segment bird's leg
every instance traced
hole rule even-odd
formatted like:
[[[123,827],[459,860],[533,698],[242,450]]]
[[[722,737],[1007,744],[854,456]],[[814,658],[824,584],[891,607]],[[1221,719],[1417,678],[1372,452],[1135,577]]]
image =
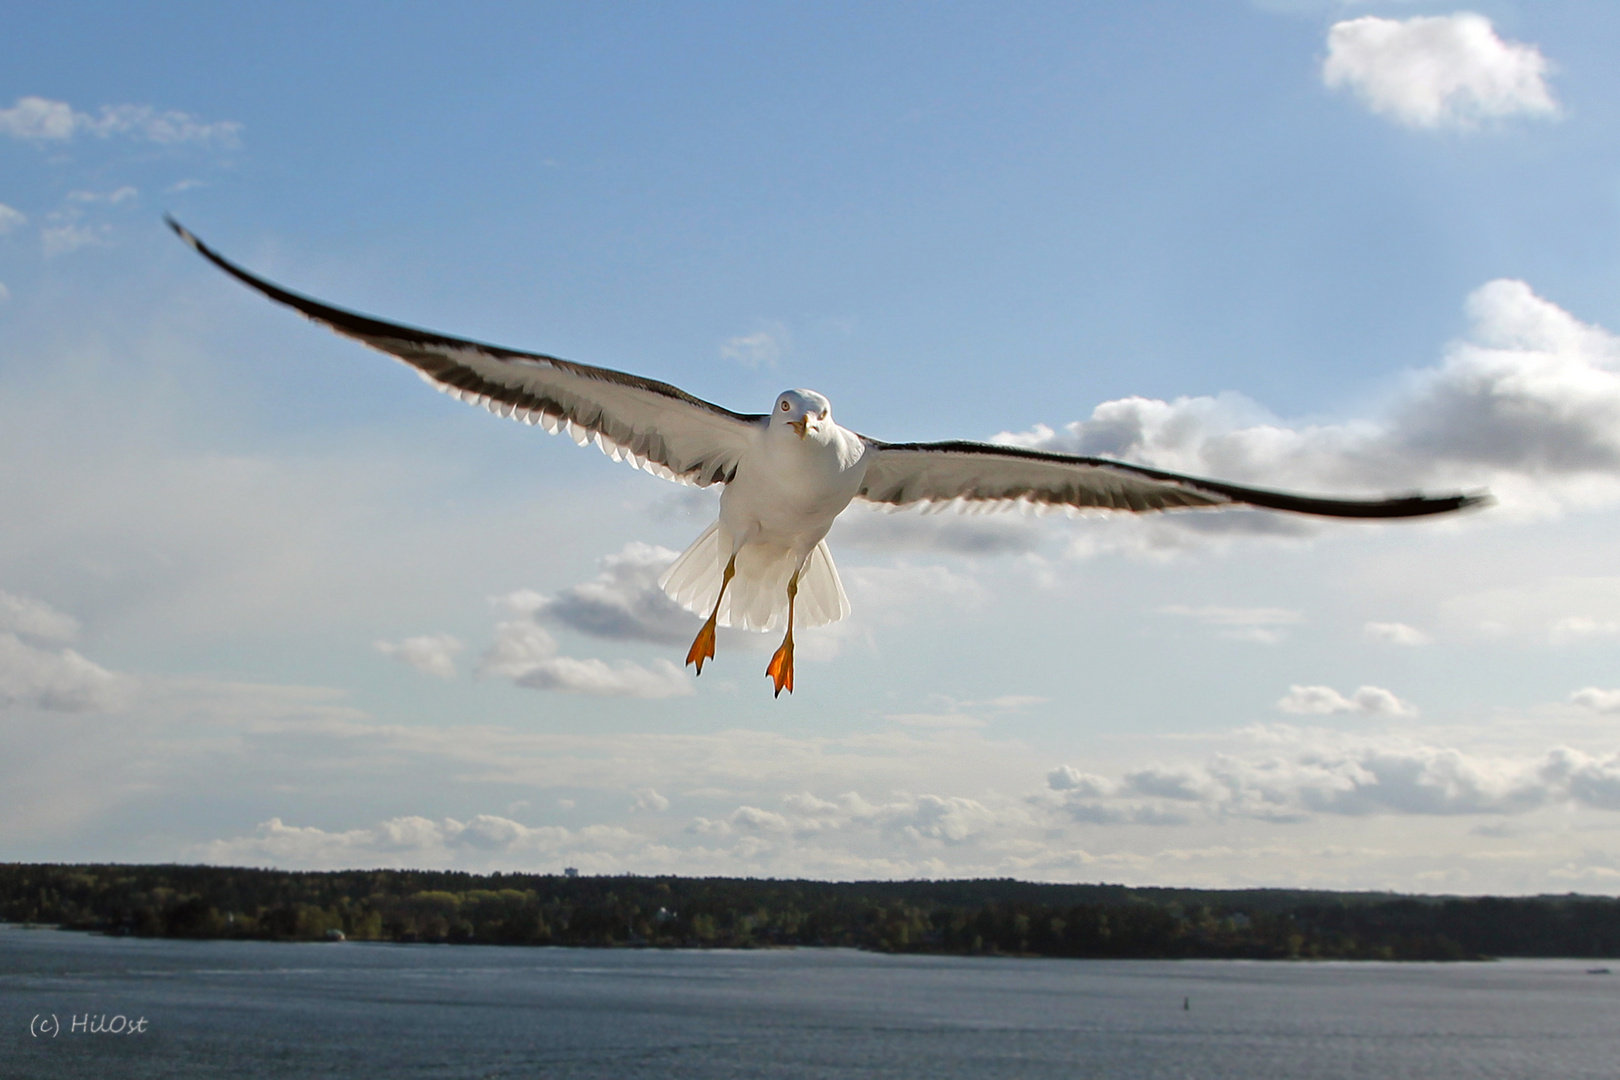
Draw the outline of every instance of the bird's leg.
[[[767,668],[767,676],[773,679],[775,686],[775,696],[779,697],[784,687],[791,693],[793,689],[793,627],[795,603],[799,574],[797,569],[790,578],[787,587],[789,606],[787,632],[781,645],[772,658]]]
[[[700,674],[705,659],[712,659],[715,654],[716,630],[717,619],[724,593],[735,573],[736,556],[734,553],[724,570],[722,584],[712,612],[696,636],[687,656],[685,663],[689,665],[696,664],[696,674]]]

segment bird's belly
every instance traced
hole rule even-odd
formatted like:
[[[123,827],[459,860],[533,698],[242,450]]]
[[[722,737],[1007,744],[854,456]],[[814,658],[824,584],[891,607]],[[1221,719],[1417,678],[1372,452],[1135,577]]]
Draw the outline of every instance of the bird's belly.
[[[862,470],[830,468],[814,459],[776,463],[774,468],[741,469],[722,495],[721,522],[735,536],[748,537],[749,541],[808,549],[825,536],[832,523],[859,491]]]

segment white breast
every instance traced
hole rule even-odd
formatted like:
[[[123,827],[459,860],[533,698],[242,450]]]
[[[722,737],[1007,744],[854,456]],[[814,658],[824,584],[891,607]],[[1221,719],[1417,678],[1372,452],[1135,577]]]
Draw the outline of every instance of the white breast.
[[[859,491],[866,471],[865,444],[853,433],[834,425],[805,439],[785,427],[764,430],[757,452],[747,455],[722,497],[721,521],[734,536],[751,536],[751,541],[795,548],[805,553],[825,535],[832,523]]]

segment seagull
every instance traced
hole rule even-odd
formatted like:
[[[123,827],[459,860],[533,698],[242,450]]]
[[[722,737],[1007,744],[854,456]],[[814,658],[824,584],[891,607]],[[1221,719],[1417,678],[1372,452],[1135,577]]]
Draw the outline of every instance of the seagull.
[[[1242,506],[1324,517],[1371,519],[1416,517],[1453,512],[1489,502],[1488,494],[1409,495],[1371,500],[1305,496],[1192,477],[1119,461],[971,441],[886,443],[836,424],[828,398],[810,389],[782,391],[767,414],[740,414],[666,384],[624,372],[416,329],[327,305],[256,276],[212,250],[172,218],[164,219],[179,237],[225,273],[326,328],[401,360],[439,391],[503,416],[569,436],[655,475],[692,486],[723,486],[718,518],[665,571],[658,583],[675,602],[705,619],[685,659],[699,673],[715,653],[716,627],[733,626],[767,632],[786,624],[785,636],[765,669],[777,696],[794,687],[794,630],[837,622],[852,610],[825,539],[835,519],[854,501],[890,508],[927,506],[980,510],[1012,507],[1139,512]]]

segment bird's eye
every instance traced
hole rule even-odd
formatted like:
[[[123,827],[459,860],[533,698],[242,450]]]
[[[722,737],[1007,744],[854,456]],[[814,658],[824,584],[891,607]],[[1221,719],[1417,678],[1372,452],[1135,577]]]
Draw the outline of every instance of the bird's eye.
[[[788,401],[783,401],[781,404],[782,411],[790,411],[791,406]]]

